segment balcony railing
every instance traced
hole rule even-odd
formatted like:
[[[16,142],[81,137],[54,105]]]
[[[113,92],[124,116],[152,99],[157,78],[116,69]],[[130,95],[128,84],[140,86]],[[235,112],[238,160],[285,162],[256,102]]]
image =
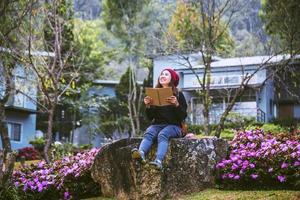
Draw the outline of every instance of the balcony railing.
[[[258,108],[241,108],[237,109],[234,109],[230,112],[241,114],[239,115],[246,117],[251,117],[255,118],[258,122],[265,122],[265,112]],[[225,110],[219,109],[215,110],[212,110],[210,113],[210,123],[213,124],[217,124],[219,121],[224,111]],[[192,124],[204,124],[204,120],[202,112],[198,113],[193,113],[193,119],[191,119]]]
[[[265,115],[266,115],[264,111],[262,111],[259,107],[257,110],[257,121],[260,122],[266,122],[265,119]]]

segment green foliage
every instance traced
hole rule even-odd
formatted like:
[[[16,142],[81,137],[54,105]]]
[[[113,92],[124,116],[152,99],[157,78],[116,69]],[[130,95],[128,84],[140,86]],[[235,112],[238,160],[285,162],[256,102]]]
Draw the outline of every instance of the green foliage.
[[[52,145],[51,151],[52,157],[53,160],[57,160],[61,159],[66,156],[72,156],[74,152],[74,146],[70,143],[66,143],[54,142]]]
[[[4,186],[0,186],[0,199],[7,200],[21,200],[21,198],[19,197],[17,189],[13,186],[6,184],[2,185]]]
[[[246,117],[238,113],[232,112],[230,112],[227,117],[225,123],[226,127],[230,127],[236,129],[240,129],[245,130],[246,127],[255,122],[255,118],[253,117]]]
[[[281,1],[283,0],[263,0],[260,15],[265,25],[265,28],[268,33],[269,34],[275,37],[279,37],[281,41],[283,49],[287,49],[290,51],[287,53],[295,53],[299,52],[300,40],[300,21],[298,20],[300,16],[300,8],[299,1],[297,0]]]
[[[111,59],[114,55],[114,50],[106,46],[106,40],[110,40],[111,38],[105,28],[103,21],[99,20],[85,21],[87,20],[74,19],[74,42],[76,50],[77,58],[75,57],[76,63],[80,65],[80,74],[79,85],[90,82],[94,80],[103,76],[104,72],[104,68],[103,66],[107,64]]]
[[[72,20],[73,16],[72,1],[70,0],[54,0],[56,1],[52,3],[50,2],[45,3],[42,7],[47,10],[47,14],[50,14],[43,20],[45,20],[43,26],[44,24],[43,31],[44,33],[43,38],[45,39],[46,43],[44,43],[45,47],[48,52],[52,52],[55,48],[55,31],[59,31],[53,28],[55,23],[60,23],[62,30],[60,30],[61,34],[61,36],[63,39],[60,47],[65,54],[68,51],[72,48],[73,44],[74,37],[73,32],[74,25]],[[55,19],[55,15],[59,16],[59,20]]]
[[[233,129],[227,129],[229,128],[222,130],[221,134],[220,135],[221,138],[224,138],[229,140],[233,139],[233,138],[235,134],[235,130]]]
[[[42,152],[43,149],[45,144],[45,141],[43,137],[37,137],[39,138],[35,138],[34,140],[29,141],[29,145],[30,143],[34,148],[40,152]]]
[[[211,20],[207,13],[202,12],[198,11],[202,9],[194,4],[188,4],[183,1],[178,1],[176,10],[168,27],[168,34],[166,34],[172,38],[171,42],[172,44],[174,39],[178,44],[179,49],[183,51],[190,51],[194,49],[204,48],[205,49],[213,48],[212,50],[221,55],[228,55],[232,52],[234,45],[234,41],[230,36],[228,28],[224,25],[226,24],[220,20]],[[219,19],[217,18],[218,13],[214,13],[215,19]]]
[[[297,125],[300,120],[300,119],[298,119],[291,117],[283,117],[281,118],[277,118],[272,121],[274,124],[282,126],[283,128],[288,129],[291,131],[295,130],[297,127]]]
[[[102,16],[106,26],[108,30],[112,32],[116,37],[121,39],[124,43],[126,48],[130,47],[133,43],[133,40],[140,41],[144,38],[142,37],[143,33],[138,30],[134,28],[138,19],[137,17],[145,5],[146,5],[151,1],[147,0],[134,0],[130,1],[108,0],[104,0],[102,3],[103,8],[103,12]],[[144,21],[138,25],[140,25],[139,29],[142,29],[149,24]]]
[[[120,132],[128,131],[130,128],[130,120],[128,116],[128,110],[126,102],[122,102],[119,98],[107,98],[109,99],[102,100],[100,106],[99,110],[100,116],[100,128],[101,132],[105,134],[108,137],[112,137],[113,132],[117,130]]]
[[[285,129],[279,125],[274,124],[270,123],[267,123],[265,124],[261,127],[262,131],[263,129],[265,133],[270,133],[275,134],[279,133],[286,132],[286,129]]]

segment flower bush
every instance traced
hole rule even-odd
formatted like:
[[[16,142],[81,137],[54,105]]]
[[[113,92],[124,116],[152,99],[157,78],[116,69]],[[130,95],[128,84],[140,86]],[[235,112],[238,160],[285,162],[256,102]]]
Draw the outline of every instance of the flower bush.
[[[21,157],[25,157],[26,160],[35,160],[40,159],[41,155],[40,154],[37,150],[32,147],[24,147],[26,148],[22,148],[18,150],[17,159],[20,159]]]
[[[66,157],[51,164],[47,164],[43,161],[20,170],[14,171],[13,178],[14,185],[18,188],[21,195],[25,199],[69,199],[74,198],[76,199],[86,197],[90,195],[96,194],[100,191],[97,185],[93,181],[90,174],[90,169],[96,155],[99,151],[99,149],[92,149],[92,150],[80,153],[74,156]]]
[[[300,172],[300,137],[299,133],[286,133],[275,135],[265,134],[262,130],[258,129],[253,131],[238,132],[230,144],[230,153],[229,158],[223,160],[216,165],[216,167],[219,171],[221,180],[225,183],[247,183],[250,181],[263,184],[269,183],[274,183],[297,184],[297,179],[299,182]]]

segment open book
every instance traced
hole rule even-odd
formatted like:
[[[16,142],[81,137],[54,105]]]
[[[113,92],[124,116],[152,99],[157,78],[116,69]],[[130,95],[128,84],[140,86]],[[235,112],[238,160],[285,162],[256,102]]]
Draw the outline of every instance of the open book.
[[[160,106],[171,105],[171,103],[167,102],[166,99],[172,96],[173,96],[173,92],[171,87],[167,88],[145,88],[146,95],[151,97],[152,99],[153,100],[151,105]]]

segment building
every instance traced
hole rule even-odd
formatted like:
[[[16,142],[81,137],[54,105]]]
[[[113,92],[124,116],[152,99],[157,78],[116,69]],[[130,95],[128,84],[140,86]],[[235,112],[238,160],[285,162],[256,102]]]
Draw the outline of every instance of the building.
[[[252,57],[230,58],[225,59],[213,58],[211,65],[212,69],[211,80],[211,84],[212,108],[210,114],[210,123],[218,123],[221,115],[223,113],[228,102],[231,98],[234,91],[240,85],[242,78],[247,74],[253,74],[256,70],[257,72],[250,80],[244,94],[238,100],[232,110],[232,112],[238,113],[243,116],[252,117],[261,122],[268,122],[277,117],[281,110],[285,110],[275,102],[280,102],[280,99],[276,98],[275,92],[274,81],[272,78],[268,78],[269,74],[268,68],[262,67],[263,66],[275,65],[281,61],[286,60],[287,57],[281,56],[276,56],[272,57],[268,56],[256,56]],[[197,96],[197,90],[201,89],[198,80],[186,61],[177,55],[166,55],[153,58],[154,68],[153,73],[153,85],[156,84],[159,74],[164,67],[171,67],[177,71],[180,76],[180,80],[179,87],[183,92],[188,103],[189,109],[188,121],[193,124],[203,124],[203,118],[202,113],[203,107]],[[200,78],[203,77],[204,69],[201,63],[201,56],[198,54],[190,54],[192,55],[187,55],[193,68]],[[288,108],[293,110],[293,117],[299,116],[300,110],[296,104],[294,107],[289,106]]]
[[[21,65],[17,65],[13,73],[13,78],[16,89],[21,91],[14,94],[8,101],[6,107],[6,119],[8,127],[8,131],[11,142],[12,149],[16,150],[17,149],[25,147],[30,146],[29,141],[34,139],[36,130],[36,103],[35,103],[37,92],[37,88],[34,79],[33,75]],[[0,94],[3,95],[4,91],[3,77],[1,72],[0,77]],[[0,65],[0,71],[2,71],[1,68],[6,66]],[[0,148],[2,148],[1,140],[0,142]],[[28,94],[24,95],[23,93]]]

